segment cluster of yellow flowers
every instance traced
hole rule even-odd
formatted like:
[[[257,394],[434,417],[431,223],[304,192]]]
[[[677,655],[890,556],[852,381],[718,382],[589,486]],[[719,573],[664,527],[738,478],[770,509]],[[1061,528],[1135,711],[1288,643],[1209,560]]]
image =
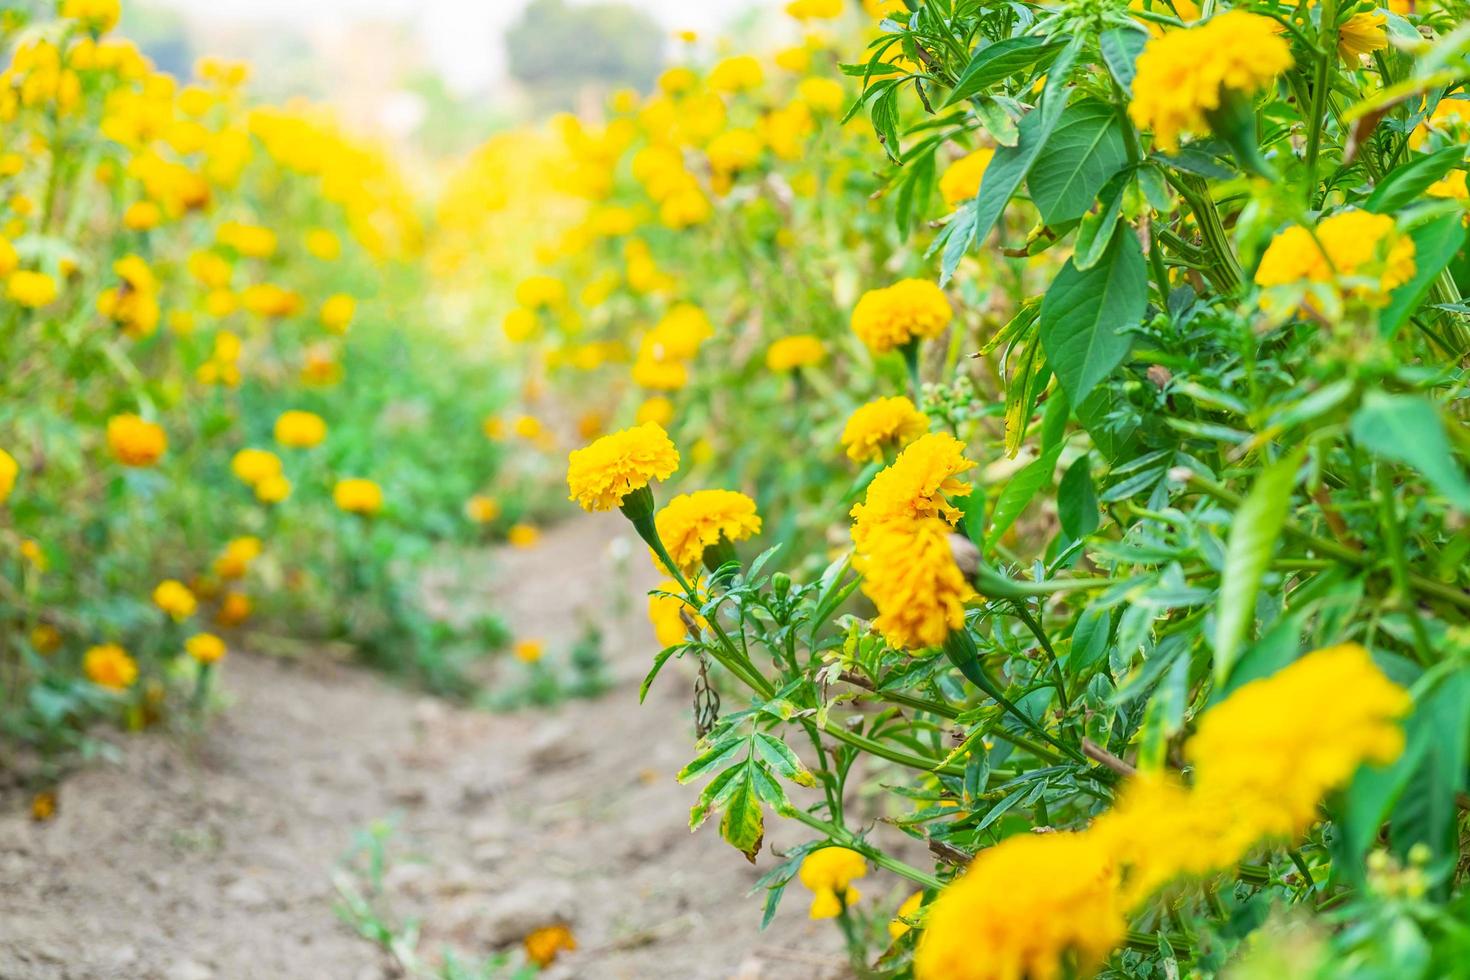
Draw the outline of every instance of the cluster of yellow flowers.
[[[996,980],[1000,978],[1058,976],[1066,957],[1074,955],[1084,969],[1096,967],[1125,938],[1127,913],[1178,875],[1220,872],[1239,862],[1260,840],[1291,840],[1315,822],[1321,798],[1344,783],[1361,764],[1391,762],[1404,748],[1398,720],[1410,707],[1409,695],[1380,672],[1362,646],[1344,645],[1313,652],[1273,676],[1246,684],[1203,715],[1186,751],[1194,766],[1194,784],[1187,788],[1156,772],[1135,777],[1123,790],[1118,805],[1081,831],[1015,835],[978,855],[967,871],[939,895],[929,912],[915,958],[916,976],[923,980]]]

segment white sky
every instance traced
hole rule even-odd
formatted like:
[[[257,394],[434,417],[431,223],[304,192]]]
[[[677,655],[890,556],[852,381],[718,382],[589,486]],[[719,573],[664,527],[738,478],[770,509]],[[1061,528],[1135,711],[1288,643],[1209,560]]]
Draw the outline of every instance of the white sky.
[[[150,0],[153,5],[175,8],[198,20],[287,22],[303,31],[321,32],[350,21],[389,20],[414,24],[427,53],[453,87],[464,89],[477,88],[503,76],[504,53],[497,39],[530,0]],[[717,32],[735,15],[747,9],[773,5],[777,0],[624,0],[655,15],[669,30],[692,29],[708,35]]]

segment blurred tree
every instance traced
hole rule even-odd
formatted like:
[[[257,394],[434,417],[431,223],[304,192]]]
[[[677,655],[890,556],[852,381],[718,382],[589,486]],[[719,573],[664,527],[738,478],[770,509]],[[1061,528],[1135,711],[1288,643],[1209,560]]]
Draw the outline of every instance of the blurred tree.
[[[650,16],[624,3],[606,2],[572,6],[562,0],[532,0],[516,23],[505,33],[510,73],[525,86],[532,100],[541,107],[571,108],[585,95],[627,86],[647,91],[663,65],[664,31]]]

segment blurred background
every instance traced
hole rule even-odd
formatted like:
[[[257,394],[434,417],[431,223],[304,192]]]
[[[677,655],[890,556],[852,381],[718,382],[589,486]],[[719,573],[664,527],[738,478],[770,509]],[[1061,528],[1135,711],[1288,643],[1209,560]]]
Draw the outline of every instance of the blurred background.
[[[646,92],[685,31],[716,54],[725,46],[759,41],[781,19],[761,16],[779,5],[771,0],[350,0],[146,0],[126,4],[120,32],[135,39],[160,68],[184,77],[199,54],[245,59],[253,64],[252,91],[272,102],[302,96],[331,104],[351,130],[389,137],[405,151],[436,156],[469,150],[495,130],[547,111],[595,108],[607,92],[627,86]]]

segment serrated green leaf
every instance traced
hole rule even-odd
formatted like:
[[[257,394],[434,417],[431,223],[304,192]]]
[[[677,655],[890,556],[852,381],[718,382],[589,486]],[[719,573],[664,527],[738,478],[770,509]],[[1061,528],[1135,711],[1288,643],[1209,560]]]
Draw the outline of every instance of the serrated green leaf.
[[[783,777],[800,786],[809,787],[815,786],[816,782],[813,775],[789,747],[780,739],[765,733],[758,733],[755,744],[758,755]]]
[[[1101,189],[1123,166],[1127,160],[1123,129],[1112,105],[1094,100],[1084,100],[1067,106],[1052,131],[1044,153],[1030,169],[1026,181],[1028,191],[1046,223],[1053,226],[1079,218],[1089,210]]]
[[[1029,35],[999,40],[976,50],[957,80],[955,88],[945,103],[946,107],[981,93],[993,85],[1032,66],[1049,54],[1061,49],[1061,45],[1039,36]]]
[[[740,777],[734,781],[734,789],[725,804],[720,827],[721,836],[744,855],[750,863],[754,864],[763,841],[764,832],[763,815],[760,800],[753,782],[752,768],[748,766],[742,769]]]
[[[1350,428],[1354,440],[1380,458],[1410,466],[1419,472],[1434,488],[1462,511],[1470,511],[1470,484],[1452,452],[1443,422],[1433,403],[1420,396],[1391,394],[1376,390],[1366,393],[1359,409],[1353,415]]]
[[[1103,258],[1091,269],[1079,270],[1071,260],[1057,276],[1041,302],[1040,334],[1049,364],[1073,405],[1078,405],[1124,360],[1133,342],[1127,330],[1137,324],[1145,311],[1147,298],[1147,268],[1136,238],[1126,226],[1118,226]]]

